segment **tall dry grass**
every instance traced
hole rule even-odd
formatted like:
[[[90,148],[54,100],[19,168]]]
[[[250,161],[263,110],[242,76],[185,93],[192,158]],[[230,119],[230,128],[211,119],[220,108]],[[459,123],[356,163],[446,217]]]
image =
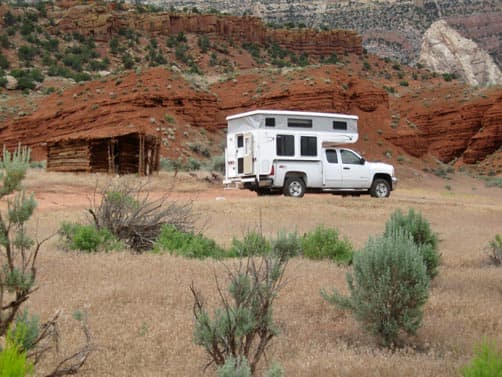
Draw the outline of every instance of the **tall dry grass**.
[[[288,376],[458,376],[458,370],[471,357],[473,345],[487,337],[502,345],[502,269],[489,266],[482,249],[495,234],[502,232],[502,189],[471,190],[476,181],[468,181],[467,185],[456,187],[452,194],[425,182],[422,188],[409,187],[394,192],[389,200],[378,200],[367,197],[344,198],[327,195],[308,195],[302,200],[282,197],[256,197],[247,194],[241,195],[201,185],[202,191],[196,194],[195,206],[205,233],[223,245],[229,245],[233,236],[240,237],[249,229],[260,229],[270,237],[282,229],[307,232],[319,224],[335,227],[357,247],[361,247],[369,237],[383,232],[385,222],[394,210],[412,207],[423,213],[439,236],[442,259],[438,277],[433,282],[429,301],[426,305],[423,326],[407,348],[394,351],[379,349],[350,316],[325,303],[319,294],[319,289],[335,287],[346,290],[345,274],[348,269],[326,261],[317,262],[296,258],[291,261],[287,271],[288,284],[281,293],[274,314],[282,329],[269,351],[269,359],[281,361]],[[57,309],[62,309],[63,350],[69,351],[79,345],[81,335],[71,313],[77,310],[86,311],[97,350],[90,358],[82,374],[92,376],[191,376],[214,375],[214,369],[202,370],[207,359],[202,349],[193,345],[192,297],[188,288],[192,280],[214,305],[217,301],[214,276],[223,276],[225,268],[221,262],[190,260],[168,255],[133,255],[126,252],[90,255],[61,252],[54,237],[45,245],[39,263],[39,289],[28,302],[29,309],[46,319]],[[41,237],[57,230],[61,221],[79,219],[86,203],[64,208],[65,193],[61,192],[55,205],[42,206],[31,225]],[[95,185],[84,175],[68,182],[62,177],[47,183],[55,177],[40,175],[38,179],[28,180],[27,185],[43,196],[49,189],[58,193],[58,188],[73,184],[78,188],[70,193],[85,198],[85,193]],[[154,183],[158,190],[168,186],[161,175]],[[188,195],[185,190],[176,191],[180,198],[192,197]],[[43,375],[43,366],[36,375]]]

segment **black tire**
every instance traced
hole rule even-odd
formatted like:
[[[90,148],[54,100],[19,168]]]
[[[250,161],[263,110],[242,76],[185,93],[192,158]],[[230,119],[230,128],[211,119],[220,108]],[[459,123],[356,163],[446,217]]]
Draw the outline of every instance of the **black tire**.
[[[270,189],[266,188],[259,188],[255,190],[257,191],[256,192],[258,196],[262,196],[269,195],[271,194]]]
[[[298,177],[289,177],[286,181],[283,191],[284,195],[293,197],[300,198],[304,196],[306,189],[305,183],[304,182],[302,178]]]
[[[379,178],[378,178],[374,180],[372,185],[370,189],[370,193],[372,197],[381,198],[385,198],[390,196],[390,190],[391,192],[390,186],[387,180]]]

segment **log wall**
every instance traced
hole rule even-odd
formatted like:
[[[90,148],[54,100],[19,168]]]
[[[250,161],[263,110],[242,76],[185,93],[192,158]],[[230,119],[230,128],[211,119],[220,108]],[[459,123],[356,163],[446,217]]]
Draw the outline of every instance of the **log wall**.
[[[85,140],[78,140],[74,141],[61,141],[48,144],[47,161],[47,171],[85,171],[87,172],[91,171],[90,158],[90,152],[89,143]]]

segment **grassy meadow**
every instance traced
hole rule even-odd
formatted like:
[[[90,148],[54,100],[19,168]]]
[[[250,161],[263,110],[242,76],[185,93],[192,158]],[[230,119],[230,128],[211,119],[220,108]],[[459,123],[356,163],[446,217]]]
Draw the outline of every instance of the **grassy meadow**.
[[[484,183],[462,176],[454,177],[445,189],[445,181],[433,176],[404,180],[388,200],[380,200],[364,196],[352,198],[329,195],[306,195],[302,200],[280,196],[260,197],[245,191],[227,191],[189,175],[180,175],[174,179],[170,174],[162,173],[150,181],[152,198],[169,190],[170,200],[193,200],[199,226],[204,234],[224,246],[229,246],[233,237],[241,237],[249,230],[261,229],[264,234],[271,237],[281,230],[296,231],[301,234],[313,229],[319,224],[335,228],[358,249],[371,237],[381,234],[387,220],[395,210],[413,208],[423,214],[440,238],[441,264],[438,277],[433,281],[421,329],[415,338],[407,339],[408,346],[394,351],[379,348],[372,337],[364,333],[351,316],[332,307],[321,298],[319,289],[336,287],[346,292],[345,274],[349,269],[327,261],[313,261],[297,257],[289,262],[286,275],[288,283],[281,292],[273,314],[282,331],[268,350],[268,361],[278,360],[283,366],[287,376],[459,376],[459,369],[471,358],[474,345],[488,337],[502,347],[502,270],[489,264],[484,248],[496,233],[502,233],[502,189],[484,187]],[[215,275],[224,280],[225,268],[236,261],[191,260],[166,254],[135,255],[125,251],[96,254],[69,253],[61,250],[56,236],[43,245],[38,265],[38,289],[26,304],[27,308],[45,320],[61,309],[61,353],[69,353],[84,341],[78,323],[72,317],[77,310],[86,314],[96,349],[80,374],[86,376],[209,376],[216,374],[211,366],[203,370],[208,360],[203,350],[192,342],[193,321],[192,310],[193,301],[189,288],[192,282],[202,291],[210,304],[218,303]],[[103,184],[109,177],[50,173],[31,169],[25,184],[26,189],[35,193],[39,206],[30,224],[39,239],[56,232],[62,221],[75,221],[83,218],[96,184]],[[36,371],[41,377],[49,367],[49,360]]]

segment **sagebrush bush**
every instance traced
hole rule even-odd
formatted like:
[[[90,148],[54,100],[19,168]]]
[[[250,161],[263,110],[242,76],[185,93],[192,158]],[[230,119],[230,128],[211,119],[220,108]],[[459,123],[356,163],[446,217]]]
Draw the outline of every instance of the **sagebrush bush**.
[[[432,231],[429,222],[419,213],[410,208],[407,215],[404,215],[399,209],[395,211],[387,222],[384,235],[388,236],[400,230],[403,230],[409,233],[418,247],[426,266],[428,275],[432,279],[437,275],[440,258],[438,250],[438,239],[437,234]]]
[[[486,342],[485,342],[475,347],[474,355],[469,364],[464,367],[461,372],[464,377],[502,377],[502,351],[498,350],[494,342]]]
[[[489,242],[488,249],[489,255],[491,260],[493,264],[497,265],[501,265],[502,263],[502,236],[501,234],[497,234],[494,238],[494,239]]]
[[[301,242],[300,238],[296,232],[292,232],[280,231],[272,242],[272,251],[275,255],[284,260],[300,255],[302,250]]]
[[[124,247],[113,235],[107,228],[97,229],[93,224],[80,224],[63,222],[58,232],[66,248],[70,250],[77,250],[86,252],[109,251],[116,250]]]
[[[315,230],[306,234],[301,241],[301,247],[304,256],[311,259],[319,259],[328,258],[340,264],[349,264],[352,262],[353,252],[353,248],[350,242],[346,239],[341,239],[336,229],[325,228],[323,225],[318,225]]]
[[[27,310],[25,309],[22,313],[18,313],[15,320],[14,325],[8,331],[8,337],[19,347],[17,348],[23,352],[29,351],[34,348],[36,340],[37,340],[40,334],[40,328],[39,317],[35,315],[29,315]]]
[[[267,254],[271,251],[271,247],[270,243],[260,232],[254,231],[249,231],[243,236],[245,237],[241,240],[233,238],[231,247],[228,255],[234,256],[245,257],[250,256]]]
[[[92,207],[88,209],[96,229],[106,229],[118,239],[125,243],[130,249],[139,252],[151,250],[160,234],[163,225],[171,225],[181,231],[189,233],[194,231],[194,215],[191,201],[184,202],[167,200],[167,195],[155,200],[150,199],[148,191],[144,183],[132,183],[125,179],[113,181],[102,189],[100,194],[96,193]]]
[[[329,296],[323,289],[321,293],[326,300],[340,308],[351,311],[356,319],[385,346],[396,345],[401,331],[413,335],[422,324],[423,307],[428,297],[429,280],[423,260],[418,247],[409,234],[403,231],[399,231],[390,235],[375,239],[370,238],[364,249],[354,255],[353,266],[353,273],[347,273],[347,281],[350,293],[348,297],[342,295],[336,290]]]
[[[251,377],[251,372],[248,361],[245,357],[239,358],[229,357],[222,366],[218,367],[217,373],[218,377]]]
[[[278,294],[284,283],[283,276],[287,265],[286,261],[272,254],[267,254],[260,257],[250,257],[245,260],[241,260],[227,269],[229,285],[227,291],[220,287],[217,280],[219,296],[221,305],[211,315],[206,302],[201,293],[192,284],[190,288],[194,298],[193,312],[195,321],[194,336],[194,343],[205,348],[210,360],[209,364],[213,363],[219,367],[223,366],[229,368],[229,373],[236,369],[236,363],[240,367],[244,366],[244,360],[248,361],[250,375],[254,375],[258,364],[265,354],[271,340],[280,333],[273,317],[273,307]],[[240,368],[245,372],[248,368]]]
[[[153,248],[154,252],[168,251],[173,254],[179,255],[191,258],[205,258],[207,257],[220,258],[224,256],[224,250],[216,244],[216,242],[200,234],[196,234],[189,232],[184,232],[171,225],[164,225],[161,230],[160,234]]]

